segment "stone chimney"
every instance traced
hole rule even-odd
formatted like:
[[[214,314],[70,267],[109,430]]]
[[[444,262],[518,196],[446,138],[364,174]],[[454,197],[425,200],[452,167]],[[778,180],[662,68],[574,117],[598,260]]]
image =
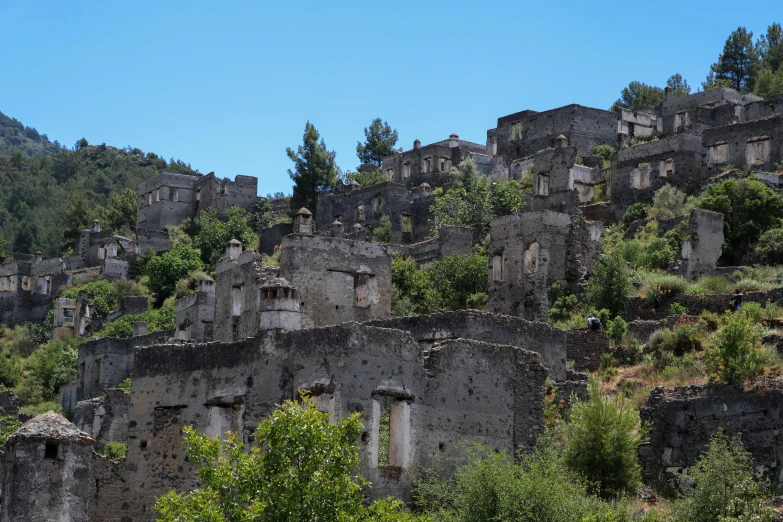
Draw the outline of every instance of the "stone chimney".
[[[148,331],[148,322],[139,321],[134,323],[133,336],[134,337],[142,336],[147,335]]]
[[[452,133],[449,137],[449,146],[450,148],[454,148],[459,146],[459,135],[455,133]]]
[[[361,190],[361,186],[355,179],[351,179],[348,185],[348,188],[347,193],[351,193],[356,192]]]
[[[308,235],[312,235],[313,231],[312,222],[312,213],[307,208],[303,207],[295,214],[293,233],[295,234]]]
[[[242,245],[237,239],[233,239],[229,241],[229,242],[226,248],[226,255],[229,259],[235,260],[241,255],[242,251]]]
[[[101,225],[99,220],[97,219],[96,218],[93,222],[91,231],[94,232],[100,232],[101,230]]]
[[[198,289],[199,292],[203,292],[209,294],[215,294],[215,281],[211,277],[207,276],[199,280]]]
[[[421,149],[421,142],[419,139],[415,139],[414,141],[413,148],[414,150],[418,150]]]
[[[294,330],[301,328],[300,305],[296,289],[285,278],[274,278],[263,283],[260,288],[260,331],[279,329]]]
[[[33,255],[33,263],[37,263],[42,261],[42,252],[40,251],[36,251]]]
[[[566,137],[562,134],[560,134],[555,140],[557,149],[558,148],[562,148],[567,146],[568,145],[568,141]]]
[[[330,224],[331,237],[339,238],[342,237],[344,232],[344,227],[343,223],[336,219]]]
[[[669,100],[671,98],[672,94],[672,89],[670,85],[667,85],[664,90],[665,94],[665,100]]]

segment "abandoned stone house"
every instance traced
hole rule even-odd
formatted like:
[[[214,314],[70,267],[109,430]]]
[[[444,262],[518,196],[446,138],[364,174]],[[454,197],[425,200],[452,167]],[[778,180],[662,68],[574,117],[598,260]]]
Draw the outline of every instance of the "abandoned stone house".
[[[600,223],[588,222],[581,216],[546,210],[539,210],[501,217],[494,220],[491,225],[489,252],[489,297],[487,309],[493,312],[516,316],[529,320],[546,321],[549,309],[548,291],[555,282],[561,282],[567,288],[573,288],[585,279],[600,251],[603,227]]]
[[[403,152],[399,152],[384,159],[381,168],[388,181],[397,183],[409,188],[416,187],[426,183],[433,187],[438,187],[450,182],[449,171],[452,166],[457,166],[461,161],[473,157],[481,171],[482,165],[489,166],[489,158],[486,146],[459,139],[458,134],[451,134],[449,139],[422,146],[418,139],[414,141],[413,149]]]
[[[415,243],[426,239],[429,235],[433,217],[429,208],[434,200],[429,183],[423,183],[411,191],[399,183],[388,182],[364,188],[356,184],[349,185],[349,190],[343,194],[332,194],[319,198],[315,220],[316,230],[325,234],[330,233],[330,225],[336,221],[342,223],[343,233],[369,228],[375,229],[381,226],[381,219],[385,216],[389,218],[391,229],[390,243],[397,244]]]
[[[71,277],[66,271],[65,263],[62,258],[43,259],[39,252],[33,255],[16,254],[13,261],[0,265],[0,321],[8,326],[30,322],[42,322],[53,303],[55,297],[63,286],[69,284]]]
[[[214,208],[219,216],[224,216],[226,210],[234,206],[250,210],[254,209],[258,201],[257,190],[257,178],[249,176],[237,175],[234,182],[227,179],[217,179],[213,172],[205,176],[197,176],[165,172],[140,184],[137,189],[137,229],[163,230],[168,226],[176,226],[188,219],[195,219],[203,209]]]

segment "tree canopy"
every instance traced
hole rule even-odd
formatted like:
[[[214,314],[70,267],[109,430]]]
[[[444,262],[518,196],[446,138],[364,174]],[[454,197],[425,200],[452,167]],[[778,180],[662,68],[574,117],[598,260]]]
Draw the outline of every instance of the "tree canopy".
[[[752,92],[759,63],[758,51],[752,40],[753,33],[748,31],[743,27],[739,27],[730,34],[718,59],[710,68],[710,72],[706,80],[702,84],[704,89],[727,86],[744,93]]]
[[[294,182],[293,193],[290,204],[293,209],[305,207],[314,213],[316,209],[318,196],[331,192],[336,182],[338,171],[335,162],[335,153],[328,150],[323,140],[316,129],[311,123],[307,121],[303,137],[303,144],[299,146],[296,151],[290,148],[286,149],[287,155],[295,164],[294,170],[288,170],[289,175]]]
[[[383,121],[379,118],[375,118],[371,123],[370,127],[364,129],[365,139],[365,143],[357,142],[357,156],[362,163],[371,163],[377,166],[381,165],[384,158],[392,154],[398,138],[398,134],[396,130],[391,128],[387,122]]]
[[[665,97],[664,89],[656,86],[649,85],[645,83],[637,81],[631,81],[629,85],[622,90],[620,98],[612,105],[611,110],[618,110],[619,108],[634,109],[644,106],[651,105],[657,105],[664,101]],[[671,88],[673,97],[681,97],[686,96],[691,93],[691,88],[680,74],[673,74],[667,81],[667,86]]]

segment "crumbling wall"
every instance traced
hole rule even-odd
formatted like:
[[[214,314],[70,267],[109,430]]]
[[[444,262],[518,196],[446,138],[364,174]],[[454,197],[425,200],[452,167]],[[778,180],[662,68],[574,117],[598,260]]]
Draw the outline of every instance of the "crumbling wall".
[[[774,171],[775,164],[783,160],[783,114],[762,119],[704,130],[704,147],[706,155],[706,161],[710,175],[719,173],[729,164],[736,166],[751,166],[759,170]]]
[[[214,309],[214,339],[223,342],[229,342],[256,335],[260,328],[259,290],[262,256],[254,251],[245,251],[234,258],[227,256],[220,260],[216,266]],[[208,315],[208,304],[205,302],[203,312]],[[190,320],[195,322],[195,318]]]
[[[260,252],[269,256],[274,255],[275,247],[280,245],[282,238],[287,235],[293,233],[293,225],[292,221],[287,223],[279,223],[272,226],[265,228],[260,232],[259,245]]]
[[[303,327],[331,325],[349,321],[367,321],[391,316],[391,255],[379,244],[315,236],[291,235],[283,239],[279,275],[291,283],[298,290]]]
[[[138,349],[134,373],[129,431],[128,466],[136,510],[148,509],[154,496],[170,489],[186,490],[194,485],[193,472],[184,461],[180,428],[187,423],[212,436],[227,428],[242,433],[245,441],[251,441],[254,428],[283,400],[296,398],[298,389],[309,390],[321,408],[340,419],[354,412],[361,413],[364,429],[359,446],[362,475],[373,483],[371,497],[394,495],[407,498],[416,472],[437,456],[461,457],[461,440],[472,440],[509,453],[519,449],[530,450],[543,429],[543,398],[546,370],[540,363],[538,354],[513,347],[465,340],[450,340],[424,351],[407,332],[355,324],[286,332],[273,332],[231,344],[156,346]],[[393,408],[399,420],[389,433],[395,447],[389,465],[378,466],[379,423],[382,409]]]
[[[139,184],[137,188],[137,212],[136,229],[150,229],[162,231],[168,226],[177,226],[187,219],[193,219],[195,198],[194,187],[199,178],[195,176],[183,174],[165,172],[153,178]]]
[[[753,457],[754,465],[762,467],[778,482],[783,482],[782,465],[783,445],[779,433],[783,411],[783,393],[780,379],[758,385],[752,389],[720,385],[678,387],[671,390],[656,388],[641,408],[641,421],[650,423],[650,440],[639,448],[639,456],[645,484],[665,486],[669,478],[693,465],[719,428],[729,435],[740,433],[743,444]]]
[[[213,172],[205,176],[198,178],[194,185],[194,217],[198,216],[200,212],[209,208],[214,208],[219,217],[224,217],[227,210],[234,206],[250,211],[254,210],[258,201],[257,190],[257,178],[243,175],[236,175],[233,182],[226,178],[222,179],[217,179]]]
[[[108,442],[126,442],[128,431],[128,415],[130,403],[130,394],[118,388],[112,388],[107,390],[104,396],[79,402],[74,411],[74,425],[97,441],[97,448],[101,447]]]
[[[732,294],[706,294],[704,295],[679,295],[658,305],[651,304],[646,298],[634,296],[627,298],[623,315],[627,322],[639,319],[644,320],[661,319],[667,316],[669,306],[675,302],[684,306],[690,315],[699,315],[703,310],[721,314],[731,308]],[[755,302],[764,306],[769,302],[776,304],[783,304],[783,288],[777,288],[769,291],[751,292],[744,293],[744,302]]]
[[[586,329],[573,329],[565,332],[565,338],[567,355],[566,356],[568,361],[574,361],[574,370],[579,371],[595,371],[599,368],[602,355],[610,351],[609,340],[604,331],[595,331]]]
[[[692,209],[689,220],[690,238],[683,241],[681,255],[684,260],[685,277],[694,279],[710,273],[715,269],[718,259],[721,255],[724,240],[723,225],[723,214],[703,209]]]
[[[419,140],[415,140],[413,149],[384,158],[381,169],[389,181],[399,183],[409,188],[417,187],[423,183],[427,183],[433,187],[441,186],[450,182],[449,171],[452,166],[456,166],[463,160],[471,157],[475,154],[487,155],[487,146],[462,140],[456,135],[452,135],[450,139],[423,146]]]
[[[88,522],[96,522],[125,521],[132,520],[128,516],[130,508],[125,458],[114,459],[94,454],[93,461],[93,480],[90,486],[90,491],[87,516]]]
[[[216,308],[216,296],[214,288],[212,291],[198,291],[175,302],[176,313],[176,327],[175,338],[183,340],[193,340],[197,342],[211,342],[214,337],[214,324]]]
[[[544,365],[549,369],[549,376],[556,381],[566,380],[567,333],[542,322],[532,322],[516,317],[475,310],[461,310],[436,314],[394,318],[371,322],[366,324],[379,327],[407,331],[421,344],[436,344],[447,340],[460,338],[514,346],[540,354]]]
[[[112,338],[100,338],[80,344],[78,350],[78,400],[93,398],[102,395],[104,391],[117,385],[131,375],[134,363],[134,349],[139,346],[145,346],[156,344],[173,335],[174,330],[165,330],[141,336],[122,339]]]
[[[418,266],[437,260],[452,254],[468,255],[472,252],[473,243],[472,230],[468,227],[441,227],[438,237],[417,243],[406,245],[388,244],[388,251],[411,257],[415,260]]]

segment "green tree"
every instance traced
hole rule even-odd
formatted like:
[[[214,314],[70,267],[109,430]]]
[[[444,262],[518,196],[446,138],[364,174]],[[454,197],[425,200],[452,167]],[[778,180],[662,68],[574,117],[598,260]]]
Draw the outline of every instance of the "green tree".
[[[8,258],[10,253],[9,250],[9,244],[4,238],[0,237],[0,263],[5,263]]]
[[[435,229],[445,226],[467,226],[472,228],[474,243],[480,243],[489,231],[491,221],[497,217],[521,211],[524,207],[524,201],[519,192],[519,185],[514,181],[493,184],[488,177],[478,172],[472,159],[466,159],[449,171],[454,188],[443,194],[436,196],[431,209],[435,219]]]
[[[670,77],[667,81],[667,86],[672,89],[672,97],[678,98],[679,97],[683,97],[689,95],[691,92],[691,88],[687,81],[678,73],[676,73]]]
[[[752,92],[759,64],[758,52],[752,41],[753,33],[748,31],[743,27],[739,27],[727,38],[722,53],[718,56],[718,61],[710,67],[710,74],[707,79],[702,85],[705,90],[716,87],[728,85],[738,91],[745,93]]]
[[[756,250],[762,260],[770,265],[783,263],[783,228],[774,228],[766,231],[760,236]]]
[[[74,195],[67,204],[65,214],[65,228],[62,235],[63,239],[60,247],[63,252],[73,250],[82,230],[92,227],[93,221],[97,219],[100,220],[104,217],[105,210],[101,206],[97,206],[87,198],[87,194],[81,192]]]
[[[781,67],[775,72],[772,70],[765,67],[759,70],[754,93],[765,98],[783,93],[783,67]]]
[[[690,467],[687,472],[690,483],[686,488],[683,496],[674,503],[672,509],[675,520],[679,522],[748,522],[752,521],[771,522],[778,520],[778,513],[769,507],[771,500],[771,489],[766,481],[761,480],[752,470],[752,457],[743,446],[739,436],[728,438],[722,430],[718,430],[710,442],[706,452],[701,455],[695,465]]]
[[[687,194],[668,183],[656,191],[653,198],[653,205],[649,212],[650,219],[668,219],[687,214],[695,203],[694,198],[688,198]]]
[[[394,254],[392,258],[392,304],[393,312],[395,316],[433,313],[438,309],[440,301],[440,295],[433,285],[429,273],[423,271],[418,268],[413,258]]]
[[[329,414],[318,411],[311,400],[301,405],[288,400],[256,429],[254,445],[249,452],[233,432],[228,434],[225,442],[196,433],[192,427],[184,427],[186,452],[190,464],[198,470],[200,488],[187,493],[170,492],[158,498],[155,508],[158,519],[163,522],[220,521],[235,522],[255,520],[267,522],[312,521],[411,521],[415,518],[402,510],[401,502],[390,500],[375,501],[365,508],[362,488],[368,483],[358,475],[359,461],[357,445],[362,426],[359,413],[330,424]]]
[[[149,287],[156,294],[158,303],[162,303],[165,298],[172,294],[178,281],[187,277],[189,272],[204,269],[199,252],[184,244],[174,246],[170,251],[159,256],[155,256],[148,260],[145,267],[145,273],[149,278]]]
[[[382,183],[388,181],[386,177],[383,174],[380,168],[361,172],[349,172],[345,173],[343,182],[347,184],[355,180],[363,188]]]
[[[754,326],[744,314],[727,312],[722,327],[715,335],[712,343],[705,353],[707,365],[711,380],[728,384],[740,384],[758,374],[763,368],[761,353],[759,348],[760,344],[759,336]]]
[[[779,226],[783,215],[783,199],[755,177],[749,178],[733,179],[710,185],[701,197],[697,204],[699,208],[720,212],[724,215],[724,234],[723,259],[730,264],[740,264],[743,256],[751,244],[756,243],[763,232]]]
[[[387,122],[382,122],[381,118],[375,118],[371,123],[370,127],[364,129],[365,143],[357,142],[357,156],[362,163],[371,163],[380,167],[384,158],[393,154],[398,137],[398,132],[390,127]]]
[[[455,253],[426,265],[422,270],[427,273],[435,290],[440,296],[441,306],[446,309],[453,310],[466,308],[468,304],[468,299],[477,294],[488,294],[488,282],[487,271],[488,261],[487,256],[475,253],[463,255]]]
[[[611,398],[603,396],[597,377],[591,377],[589,385],[589,399],[585,401],[578,401],[572,406],[565,432],[565,461],[572,470],[585,476],[589,483],[591,490],[605,497],[614,496],[627,491],[632,491],[640,483],[641,471],[637,456],[637,449],[644,439],[644,431],[640,422],[638,411],[619,394]]]
[[[135,231],[137,210],[136,191],[129,187],[121,192],[112,194],[109,204],[106,209],[105,214],[107,226],[116,233],[121,233],[123,226],[127,226],[131,231]]]
[[[772,71],[778,71],[783,65],[783,27],[778,23],[772,23],[768,28],[766,34],[760,36],[756,44],[757,52],[762,63],[762,66]]]
[[[597,260],[587,284],[586,295],[588,303],[597,310],[607,309],[613,317],[622,314],[627,296],[631,293],[632,286],[628,269],[621,257],[612,254],[603,256]]]
[[[327,149],[324,140],[320,138],[316,129],[311,123],[307,121],[303,138],[303,144],[295,151],[290,148],[286,149],[287,155],[295,164],[294,170],[288,170],[289,175],[294,182],[293,193],[291,200],[291,207],[296,210],[305,207],[315,214],[318,195],[329,193],[333,189],[338,172],[335,163],[335,153]]]
[[[249,223],[253,217],[245,210],[238,207],[232,207],[226,211],[226,217],[225,221],[219,219],[214,208],[205,209],[195,221],[198,232],[193,241],[193,245],[200,250],[201,258],[205,265],[214,266],[220,258],[224,256],[227,244],[234,238],[246,247],[256,241],[256,235]]]

